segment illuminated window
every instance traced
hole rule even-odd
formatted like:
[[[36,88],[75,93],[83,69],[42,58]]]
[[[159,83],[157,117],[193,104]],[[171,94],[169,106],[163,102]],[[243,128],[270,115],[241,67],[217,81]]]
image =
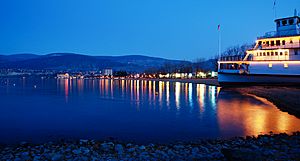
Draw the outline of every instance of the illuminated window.
[[[267,66],[270,68],[272,68],[272,64],[271,63]]]
[[[288,68],[288,64],[286,63],[284,63],[284,68]]]
[[[280,40],[276,40],[276,46],[280,46]]]
[[[288,54],[288,52],[286,50],[285,53],[286,57]]]
[[[262,45],[262,41],[258,41],[258,44],[259,46]]]

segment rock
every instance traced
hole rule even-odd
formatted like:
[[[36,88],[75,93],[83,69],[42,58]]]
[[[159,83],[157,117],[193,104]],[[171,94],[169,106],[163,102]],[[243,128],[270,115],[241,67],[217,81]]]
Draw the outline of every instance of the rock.
[[[125,146],[128,147],[132,147],[132,145],[133,144],[129,143]]]
[[[17,158],[14,159],[14,161],[22,161],[22,159],[17,157]]]
[[[143,146],[143,145],[138,148],[141,150],[145,150],[146,149],[145,146]]]
[[[240,148],[242,149],[222,149],[221,151],[225,158],[230,161],[233,160],[239,160],[248,161],[259,160],[263,160],[263,158],[261,152],[259,151],[249,150],[251,149]]]
[[[102,142],[101,147],[102,150],[107,152],[110,151],[110,147],[107,143],[103,143]]]
[[[73,152],[72,153],[77,155],[81,154],[81,150],[79,149],[75,149],[71,151]]]
[[[30,159],[29,152],[22,152],[21,155],[22,160],[29,160]]]
[[[170,148],[167,152],[169,156],[175,156],[176,155]]]
[[[130,148],[127,150],[130,154],[131,153],[135,152],[135,148]]]
[[[34,156],[33,161],[38,161],[42,160],[40,156]]]
[[[54,161],[58,161],[63,160],[63,155],[59,154],[54,154],[51,160]]]
[[[204,146],[199,146],[199,149],[201,152],[208,153],[210,152],[209,149]]]
[[[29,144],[27,142],[23,141],[21,143],[20,141],[20,146],[28,146]]]
[[[182,145],[176,145],[175,144],[174,149],[179,150],[184,148],[184,146]]]
[[[199,152],[199,148],[198,147],[194,147],[193,149],[192,147],[192,152],[193,156],[194,154],[198,154]]]
[[[115,147],[115,151],[119,154],[122,154],[124,150],[123,146],[121,144],[117,144]]]
[[[80,144],[87,144],[88,142],[88,140],[84,139],[80,139]]]
[[[85,147],[81,147],[80,149],[83,154],[87,154],[91,151],[89,149]]]

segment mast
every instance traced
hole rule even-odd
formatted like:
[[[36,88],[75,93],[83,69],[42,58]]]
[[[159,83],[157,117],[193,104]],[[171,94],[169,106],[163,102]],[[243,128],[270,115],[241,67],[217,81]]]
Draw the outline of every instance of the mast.
[[[275,20],[277,18],[276,5],[276,0],[274,0],[273,6],[274,18]]]

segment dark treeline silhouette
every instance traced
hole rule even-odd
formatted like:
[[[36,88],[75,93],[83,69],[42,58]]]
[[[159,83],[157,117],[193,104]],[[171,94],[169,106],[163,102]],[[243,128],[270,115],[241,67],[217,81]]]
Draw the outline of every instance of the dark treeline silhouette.
[[[178,72],[183,73],[206,72],[213,71],[217,71],[218,63],[217,63],[219,55],[215,55],[215,57],[213,58],[207,59],[203,58],[199,58],[192,62],[186,62],[178,64],[166,63],[160,67],[155,67],[149,68],[144,72],[148,74],[159,73],[163,74],[170,73],[174,73]],[[224,52],[221,53],[221,57],[241,57],[241,60],[245,55],[247,50],[248,50],[254,47],[254,44],[244,44],[242,45],[238,45],[227,48]]]
[[[200,58],[193,62],[187,62],[179,64],[177,64],[165,63],[163,66],[155,68],[155,67],[145,70],[145,73],[148,74],[159,73],[163,74],[172,73],[186,73],[203,72],[216,71],[217,65],[217,56],[216,58],[208,59]]]
[[[242,45],[238,45],[227,48],[224,52],[222,52],[221,56],[230,56],[241,55],[245,55],[247,50],[248,50],[254,47],[254,44],[244,44]]]

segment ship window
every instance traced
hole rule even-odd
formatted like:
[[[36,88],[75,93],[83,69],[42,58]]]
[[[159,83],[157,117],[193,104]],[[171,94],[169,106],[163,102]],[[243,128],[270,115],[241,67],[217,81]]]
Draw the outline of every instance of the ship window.
[[[262,56],[262,53],[260,53],[260,56]]]
[[[274,52],[271,52],[271,56],[274,56]]]
[[[285,40],[283,40],[282,43],[282,45],[285,45]]]
[[[286,57],[288,54],[288,52],[286,50],[285,53]]]
[[[266,41],[266,45],[269,46],[269,41]]]
[[[280,40],[276,40],[276,46],[280,46]]]
[[[294,23],[294,19],[290,19],[289,21],[289,25],[293,25]]]
[[[281,51],[280,53],[281,57],[283,54]]]
[[[270,54],[271,53],[267,52],[267,56],[270,56]]]
[[[283,20],[282,23],[283,26],[286,26],[287,24],[287,20]]]
[[[275,55],[278,56],[278,52],[275,52]]]
[[[280,27],[280,21],[277,21],[277,26]]]
[[[264,51],[263,56],[266,56],[266,53]]]
[[[271,46],[274,46],[274,41],[271,41]]]
[[[288,68],[288,64],[286,63],[284,63],[284,68]]]
[[[298,50],[296,50],[294,51],[295,55],[298,55]]]
[[[267,65],[269,66],[267,67],[272,68],[272,64],[271,63]]]
[[[259,41],[258,44],[259,46],[262,45],[262,41]]]
[[[290,44],[294,43],[292,42],[294,41],[290,40]]]

